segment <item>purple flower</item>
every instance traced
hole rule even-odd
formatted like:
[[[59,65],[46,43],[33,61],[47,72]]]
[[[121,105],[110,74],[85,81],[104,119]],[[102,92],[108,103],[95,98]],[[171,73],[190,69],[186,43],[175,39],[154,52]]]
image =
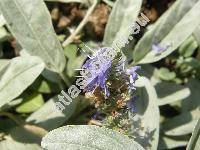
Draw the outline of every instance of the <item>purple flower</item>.
[[[156,54],[160,54],[166,50],[168,50],[166,49],[170,46],[163,46],[158,43],[154,43],[152,47],[152,50],[156,52]]]
[[[139,75],[135,72],[140,69],[142,68],[139,66],[135,66],[131,68],[126,70],[126,74],[129,76],[129,85],[130,89],[134,89],[135,91],[135,81],[137,80],[138,76]]]
[[[136,111],[135,106],[135,102],[137,98],[138,97],[134,96],[127,102],[126,106],[127,104],[128,109],[130,109],[132,113],[135,113]]]
[[[91,77],[85,77],[85,79],[87,83],[87,85],[85,89],[88,92],[94,91],[97,87],[100,87],[104,92],[107,98],[110,94],[110,93],[106,84],[106,82],[108,78],[109,72],[111,68],[112,61],[105,58],[103,54],[106,50],[111,50],[108,48],[103,48],[99,50],[98,50],[94,56],[90,59],[86,61],[82,68],[84,69],[88,69],[91,75]]]
[[[126,60],[122,53],[118,55],[117,54],[115,59],[111,60],[108,57],[107,59],[105,54],[109,51],[113,49],[111,48],[101,48],[101,49],[97,51],[93,57],[86,61],[82,68],[88,70],[90,75],[85,77],[86,83],[87,85],[85,89],[86,92],[93,92],[98,86],[104,93],[105,97],[109,97],[110,96],[110,92],[108,88],[107,81],[108,79],[113,80],[116,78],[122,82],[123,82],[128,85],[128,90],[135,90],[135,81],[137,80],[138,76],[139,75],[135,72],[142,67],[138,66],[135,66],[131,68],[127,69],[125,69],[125,64]]]

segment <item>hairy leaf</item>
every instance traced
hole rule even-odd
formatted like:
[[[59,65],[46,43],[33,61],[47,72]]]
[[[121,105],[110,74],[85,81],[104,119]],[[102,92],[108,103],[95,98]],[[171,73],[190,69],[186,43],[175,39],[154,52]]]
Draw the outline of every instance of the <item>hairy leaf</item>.
[[[148,79],[144,77],[140,77],[137,81],[136,83],[137,87],[143,87],[142,89],[138,89],[139,91],[139,98],[136,102],[136,109],[137,113],[134,117],[135,122],[133,122],[133,126],[136,127],[136,132],[133,133],[133,136],[137,136],[135,138],[135,140],[139,143],[145,148],[149,148],[153,150],[157,149],[159,136],[159,116],[160,118],[159,111],[157,101],[157,95],[154,87],[153,87]],[[141,129],[141,133],[139,132],[138,134],[138,130],[137,128]]]
[[[169,72],[171,71],[167,68],[161,67],[163,68],[160,68],[157,72],[157,74],[159,77],[160,78],[163,80],[168,81],[172,80],[176,77],[176,73],[174,72]]]
[[[6,59],[0,59],[0,72],[9,64],[10,60]]]
[[[182,136],[184,137],[180,136],[180,137],[175,136],[177,137],[172,137],[162,136],[162,137],[159,142],[159,146],[158,148],[159,150],[162,149],[170,149],[178,147],[186,146],[188,142],[189,138],[188,136]]]
[[[159,105],[161,105],[159,106],[168,104],[181,100],[183,100],[190,96],[191,92],[190,93],[190,89],[185,86],[178,85],[170,82],[161,82],[155,85],[156,91],[158,95],[159,101]]]
[[[180,46],[179,51],[180,54],[185,57],[189,57],[193,55],[198,46],[198,45],[197,41],[196,41],[194,36],[190,36],[185,42],[184,40],[184,43]]]
[[[68,150],[75,149],[94,150],[99,149],[114,150],[112,149],[119,150],[144,150],[139,144],[130,139],[126,136],[112,130],[108,129],[102,127],[102,128],[96,126],[86,125],[79,125],[75,126],[67,126],[56,129],[48,133],[43,139],[41,143],[41,146],[46,149],[51,149]]]
[[[127,1],[123,0],[117,0],[115,3],[111,13],[105,30],[104,41],[103,41],[106,46],[111,46],[112,42],[119,38],[120,38],[123,36],[127,39],[130,34],[128,30],[127,30],[129,26],[136,21],[137,17],[141,7],[142,1],[142,0]]]
[[[200,109],[195,109],[197,110],[194,110],[190,112],[186,112],[179,115],[168,120],[169,121],[164,122],[163,126],[163,130],[164,130],[166,135],[175,136],[185,135],[191,133],[192,133],[192,131],[197,121],[200,117],[199,115],[200,113]]]
[[[0,0],[0,8],[9,28],[13,34],[19,42],[23,48],[27,50],[29,54],[42,58],[45,63],[47,68],[53,71],[58,72],[63,72],[66,62],[61,45],[58,40],[54,31],[52,24],[50,15],[47,8],[42,0]]]
[[[200,1],[198,0],[178,0],[173,5],[156,23],[144,36],[138,43],[135,48],[134,53],[134,61],[137,63],[150,63],[155,62],[165,57],[171,53],[179,47],[194,31],[200,23],[200,19],[199,21],[198,17],[200,14]],[[167,49],[166,50],[160,54],[156,54],[156,53],[152,48],[153,44],[158,44],[162,47]]]
[[[44,68],[44,64],[42,60],[37,57],[33,56],[29,56],[31,57],[17,57],[11,60],[9,65],[7,69],[0,80],[0,107],[9,102],[18,96],[30,85],[34,82],[34,81],[40,74]]]
[[[5,140],[0,142],[0,149],[3,150],[14,150],[12,149],[21,150],[42,150],[42,148],[40,148],[40,146],[36,144],[32,144],[22,143],[16,141],[12,139],[7,139]]]
[[[190,79],[188,83],[185,85],[190,89],[191,93],[189,97],[182,101],[182,105],[181,109],[183,113],[184,112],[190,111],[195,109],[199,109],[198,108],[200,105],[200,100],[199,102],[200,94],[199,90],[200,88],[200,81],[197,79]]]
[[[58,102],[58,97],[56,96],[47,101],[40,109],[36,111],[28,117],[26,121],[29,122],[33,123],[39,126],[48,130],[51,130],[56,128],[63,124],[65,121],[69,119],[74,112],[76,108],[76,106],[77,100],[73,100],[73,102],[69,105],[65,106],[65,110],[63,112],[55,110],[55,103]]]

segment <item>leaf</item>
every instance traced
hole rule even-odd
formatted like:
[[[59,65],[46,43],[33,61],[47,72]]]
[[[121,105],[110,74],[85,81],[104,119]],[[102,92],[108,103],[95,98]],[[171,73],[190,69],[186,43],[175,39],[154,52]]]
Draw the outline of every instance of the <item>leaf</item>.
[[[2,120],[4,121],[1,121],[0,126],[0,134],[3,133],[9,134],[9,132],[12,128],[16,127],[16,124],[13,120],[5,118],[3,119]]]
[[[46,149],[56,149],[63,150],[76,149],[93,150],[102,149],[111,150],[115,149],[116,150],[144,150],[139,144],[130,139],[126,136],[112,130],[106,128],[88,125],[78,125],[76,126],[67,126],[56,129],[48,133],[43,139],[41,143],[41,146]]]
[[[78,47],[74,44],[70,44],[68,45],[64,48],[64,52],[65,56],[69,59],[73,59],[72,60],[76,58],[77,51]]]
[[[4,27],[0,27],[0,42],[2,42],[9,39],[10,36],[6,29]]]
[[[187,147],[187,150],[199,150],[200,148],[200,119],[199,119],[196,125],[192,134],[192,136]]]
[[[6,104],[2,107],[1,106],[1,110],[5,110],[4,111],[12,108],[20,104],[21,102],[22,104],[23,99],[21,98],[17,98],[19,99],[15,99],[10,102]]]
[[[4,17],[7,22],[7,24],[12,33],[24,49],[26,50],[32,55],[42,58],[45,63],[47,68],[53,71],[58,72],[63,72],[66,62],[61,45],[58,40],[53,28],[50,15],[47,8],[42,0],[0,0],[0,8]]]
[[[189,97],[182,101],[182,106],[181,108],[182,112],[185,112],[197,109],[200,105],[200,100],[199,102],[200,94],[199,90],[200,88],[200,81],[197,79],[190,79],[186,85],[186,86],[190,89],[191,93]]]
[[[195,125],[197,120],[200,118],[199,113],[200,115],[200,109],[195,109],[197,110],[194,110],[190,112],[186,112],[174,117],[163,123],[163,130],[164,130],[166,135],[173,136],[178,136],[185,135],[191,133],[192,133],[192,131]]]
[[[10,64],[9,64],[8,68],[2,76],[1,80],[0,81],[0,107],[9,102],[18,96],[28,87],[29,87],[40,74],[44,68],[44,64],[40,58],[33,56],[29,56],[31,57],[17,57],[11,60]]]
[[[187,145],[188,141],[189,138],[187,136],[181,137],[183,136],[179,137],[170,137],[164,136],[160,139],[158,148],[159,150],[162,149],[172,149],[178,147],[182,147]]]
[[[195,30],[193,34],[199,46],[200,44],[200,24]]]
[[[0,27],[4,26],[6,23],[6,22],[2,14],[0,12]]]
[[[193,54],[197,48],[198,47],[198,43],[197,42],[193,36],[191,36],[186,40],[185,40],[183,44],[180,46],[179,51],[180,54],[185,57],[189,57],[193,55]]]
[[[65,106],[65,110],[63,112],[59,111],[55,111],[55,104],[58,100],[58,99],[57,95],[49,100],[38,110],[32,114],[27,118],[26,122],[33,123],[47,130],[51,130],[56,128],[60,126],[69,119],[74,112],[76,108],[76,106],[78,99],[73,100],[71,104],[70,102],[70,105]]]
[[[158,69],[150,64],[146,65],[148,64],[143,65],[145,64],[141,65],[141,67],[142,69],[138,71],[139,74],[144,76],[149,79],[152,85],[154,86],[159,83],[162,82],[158,76]]]
[[[61,78],[58,73],[50,71],[46,69],[44,69],[43,73],[42,71],[42,76],[51,82],[59,84],[59,82],[60,84],[62,80],[61,79]]]
[[[51,82],[50,82],[43,77],[41,76],[40,75],[32,85],[31,85],[30,89],[34,89],[32,90],[42,93],[57,93],[61,91],[62,89],[58,84]]]
[[[160,68],[157,72],[158,78],[159,76],[162,80],[169,81],[175,79],[176,75],[176,73],[174,72],[169,72],[171,71],[167,68],[162,68],[164,67]]]
[[[3,150],[14,150],[12,149],[21,150],[43,150],[38,146],[40,145],[34,144],[21,143],[16,141],[15,141],[12,139],[7,139],[5,140],[0,142],[0,149]]]
[[[77,56],[77,46],[73,44],[70,44],[66,47],[65,47],[64,51],[65,55],[68,59],[67,65],[67,69],[66,73],[67,73],[69,77],[73,77],[74,76],[76,71],[75,69],[80,69],[85,59],[86,59],[85,56]]]
[[[35,94],[36,93],[29,95],[29,94],[24,96],[23,99],[23,103],[19,105],[16,109],[17,112],[20,113],[30,113],[35,111],[41,107],[44,103],[44,102],[43,98],[41,94]]]
[[[118,38],[123,36],[127,39],[130,33],[127,29],[130,25],[136,21],[136,20],[142,4],[142,0],[127,1],[123,0],[117,0],[115,3],[109,18],[108,22],[106,26],[104,38],[103,43],[108,46],[112,46],[110,45]]]
[[[199,60],[192,57],[191,57],[184,59],[185,60],[181,63],[185,65],[190,69],[187,70],[197,69],[197,71],[200,67],[200,61]]]
[[[8,65],[10,61],[7,59],[0,59],[0,72]]]
[[[17,127],[12,128],[9,132],[9,133],[13,140],[18,141],[16,142],[27,143],[35,143],[39,144],[42,138],[42,137],[39,136],[33,133],[25,128],[17,126]]]
[[[0,42],[4,42],[3,41],[8,39],[10,36],[6,29],[5,30],[4,26],[6,23],[5,19],[4,18],[0,12]],[[1,55],[0,54],[0,56],[1,56]]]
[[[163,58],[165,57],[174,51],[193,33],[196,28],[200,23],[200,19],[197,19],[200,14],[200,1],[196,0],[192,0],[188,2],[188,0],[177,0],[173,5],[156,23],[143,37],[138,43],[135,48],[134,53],[134,59],[135,63],[150,63],[158,61]],[[155,43],[159,43],[160,46],[164,47],[168,47],[165,51],[157,55],[152,49],[152,45]]]
[[[136,109],[137,113],[134,117],[135,122],[133,122],[133,126],[137,126],[137,121],[141,122],[141,126],[140,124],[139,127],[142,130],[136,138],[135,141],[136,141],[141,144],[144,148],[148,149],[149,148],[153,150],[157,149],[158,142],[159,136],[159,116],[160,118],[159,111],[157,101],[158,101],[157,98],[156,92],[154,88],[148,79],[144,77],[140,77],[136,82],[136,86],[139,87],[144,87],[141,89],[137,89],[141,91],[139,91],[139,98],[136,102]],[[133,135],[133,136],[138,134],[137,128],[136,127],[136,131]],[[143,138],[145,134],[145,138],[143,140]]]
[[[156,91],[158,95],[159,102],[159,106],[165,105],[168,104],[181,100],[183,100],[190,96],[191,92],[190,93],[190,89],[185,86],[178,85],[170,82],[161,82],[155,85]]]

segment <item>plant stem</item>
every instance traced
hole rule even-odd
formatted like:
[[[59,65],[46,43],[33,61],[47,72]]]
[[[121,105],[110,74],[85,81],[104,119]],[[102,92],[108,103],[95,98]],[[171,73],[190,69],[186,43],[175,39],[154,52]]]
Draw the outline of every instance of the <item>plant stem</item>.
[[[21,126],[23,123],[22,121],[17,118],[12,114],[7,112],[0,112],[0,116],[5,116],[9,118],[14,121],[17,125]]]
[[[90,15],[91,15],[95,8],[98,3],[98,0],[94,0],[93,4],[89,9],[86,14],[84,18],[73,33],[63,42],[62,46],[64,47],[71,43],[71,41],[72,43],[77,34],[81,33],[80,32],[87,23],[89,20]]]

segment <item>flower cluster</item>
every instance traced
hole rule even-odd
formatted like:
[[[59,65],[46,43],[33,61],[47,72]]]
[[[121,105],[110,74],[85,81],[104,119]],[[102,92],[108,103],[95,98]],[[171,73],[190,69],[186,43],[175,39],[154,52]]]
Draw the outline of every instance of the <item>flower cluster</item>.
[[[95,105],[98,109],[98,113],[95,115],[95,119],[97,115],[108,115],[102,121],[108,125],[111,118],[116,121],[110,121],[113,123],[114,122],[116,124],[111,126],[118,126],[123,119],[127,118],[128,112],[133,114],[135,110],[134,105],[135,98],[134,94],[135,88],[135,82],[139,75],[135,72],[141,67],[137,66],[127,68],[127,65],[125,57],[121,51],[117,52],[113,59],[109,59],[106,54],[113,50],[110,48],[101,48],[96,52],[94,56],[90,59],[86,61],[82,68],[84,70],[88,70],[84,77],[87,86],[84,89],[88,98],[90,98]]]
[[[109,78],[112,80],[119,80],[119,78],[122,78],[125,84],[127,84],[129,86],[129,90],[134,90],[135,88],[134,83],[135,85],[135,80],[136,80],[138,76],[136,72],[139,68],[140,70],[140,66],[135,66],[126,70],[125,65],[126,64],[124,56],[121,55],[124,55],[120,52],[115,56],[117,57],[112,60],[108,59],[108,57],[106,57],[105,52],[112,51],[112,49],[110,48],[101,48],[91,59],[87,60],[83,67],[84,70],[90,70],[87,72],[91,73],[87,76],[83,76],[86,80],[86,85],[85,91],[88,92],[94,91],[99,86],[104,93],[106,98],[110,96],[110,92],[108,89],[108,82],[107,82]],[[116,77],[116,79],[111,78],[113,77]],[[112,77],[110,76],[113,75]]]

